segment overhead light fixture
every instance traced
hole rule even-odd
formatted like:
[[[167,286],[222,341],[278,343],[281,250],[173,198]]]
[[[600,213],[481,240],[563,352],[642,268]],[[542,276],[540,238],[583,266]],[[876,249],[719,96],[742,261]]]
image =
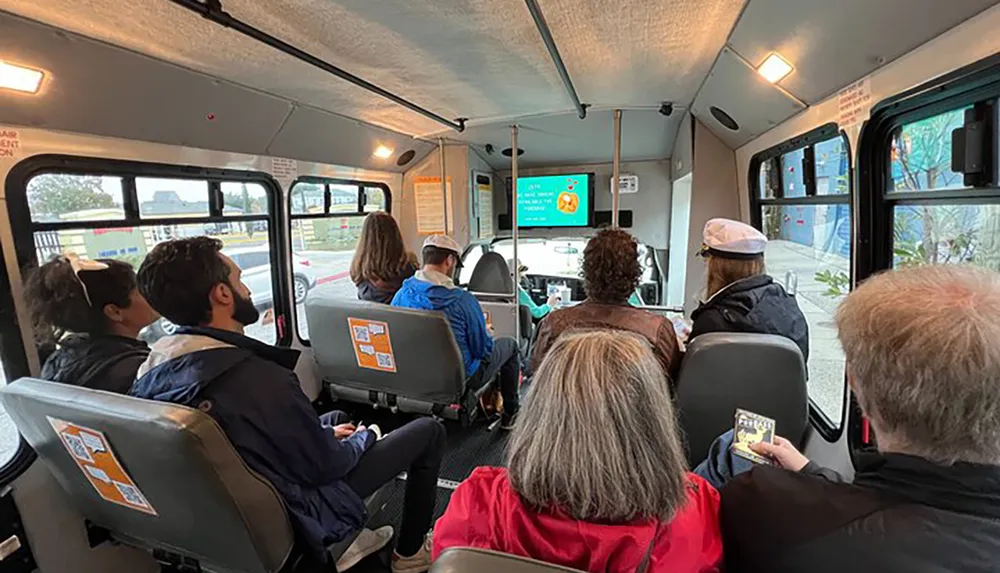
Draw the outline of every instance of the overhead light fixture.
[[[37,93],[44,75],[42,71],[15,65],[0,60],[0,89],[9,89],[33,94]]]
[[[383,145],[379,145],[376,149],[373,154],[376,158],[385,159],[391,157],[394,151],[393,149]]]
[[[793,71],[793,66],[776,53],[772,53],[757,69],[758,73],[766,79],[769,83],[775,84],[783,79]]]

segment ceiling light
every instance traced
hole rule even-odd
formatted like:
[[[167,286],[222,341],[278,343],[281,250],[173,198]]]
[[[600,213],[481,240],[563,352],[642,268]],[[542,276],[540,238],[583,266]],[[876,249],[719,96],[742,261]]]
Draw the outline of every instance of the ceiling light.
[[[376,149],[373,154],[376,158],[385,159],[391,157],[394,151],[392,148],[387,147],[383,145],[379,145]]]
[[[770,83],[774,84],[780,81],[793,71],[793,66],[776,53],[772,53],[763,63],[758,69],[758,73],[766,79]]]
[[[34,94],[37,93],[44,75],[41,71],[23,67],[0,61],[0,89],[10,89]]]

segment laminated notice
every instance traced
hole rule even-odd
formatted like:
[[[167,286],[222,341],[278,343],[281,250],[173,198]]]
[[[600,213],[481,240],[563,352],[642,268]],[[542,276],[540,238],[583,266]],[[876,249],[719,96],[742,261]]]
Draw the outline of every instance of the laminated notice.
[[[388,372],[396,372],[396,365],[390,337],[388,323],[348,317],[348,324],[355,353],[359,367]]]
[[[141,490],[124,469],[116,457],[103,433],[93,429],[50,417],[46,418],[60,439],[68,453],[100,496],[107,501],[155,516],[158,515]]]

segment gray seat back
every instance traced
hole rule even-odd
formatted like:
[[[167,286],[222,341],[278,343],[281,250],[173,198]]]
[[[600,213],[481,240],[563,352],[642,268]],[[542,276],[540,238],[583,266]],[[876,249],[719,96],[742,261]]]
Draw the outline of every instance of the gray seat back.
[[[503,256],[496,252],[486,252],[479,260],[474,268],[468,286],[469,291],[477,293],[492,293],[509,295],[514,292],[514,282],[506,261]]]
[[[578,570],[550,564],[532,559],[481,549],[465,548],[452,548],[443,552],[431,567],[430,573],[578,573]]]
[[[0,399],[25,440],[31,445],[85,518],[110,531],[115,539],[133,546],[163,550],[196,559],[205,570],[268,573],[280,570],[293,549],[293,531],[278,492],[265,480],[250,470],[234,449],[216,422],[203,412],[190,408],[24,377],[2,389]]]
[[[733,428],[735,409],[740,408],[774,419],[776,423],[776,433],[800,445],[808,423],[808,402],[805,365],[799,348],[789,339],[774,335],[739,333],[709,333],[697,337],[688,345],[678,379],[677,401],[681,428],[686,438],[689,462],[694,466],[705,458],[714,439],[724,432]]]
[[[466,377],[462,357],[448,321],[442,313],[399,308],[367,302],[311,296],[305,301],[313,354],[321,374],[326,381],[358,390],[381,392],[437,404],[453,404],[461,397]]]

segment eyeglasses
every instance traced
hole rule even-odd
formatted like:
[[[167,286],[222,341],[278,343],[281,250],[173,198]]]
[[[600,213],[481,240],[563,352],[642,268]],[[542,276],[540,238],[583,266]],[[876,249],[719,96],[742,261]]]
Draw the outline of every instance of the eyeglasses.
[[[63,256],[70,264],[74,273],[75,278],[79,283],[83,291],[86,300],[89,307],[94,308],[86,285],[79,275],[80,271],[96,271],[105,270],[109,268],[107,264],[97,261],[86,259],[81,259],[76,253],[68,252]]]

